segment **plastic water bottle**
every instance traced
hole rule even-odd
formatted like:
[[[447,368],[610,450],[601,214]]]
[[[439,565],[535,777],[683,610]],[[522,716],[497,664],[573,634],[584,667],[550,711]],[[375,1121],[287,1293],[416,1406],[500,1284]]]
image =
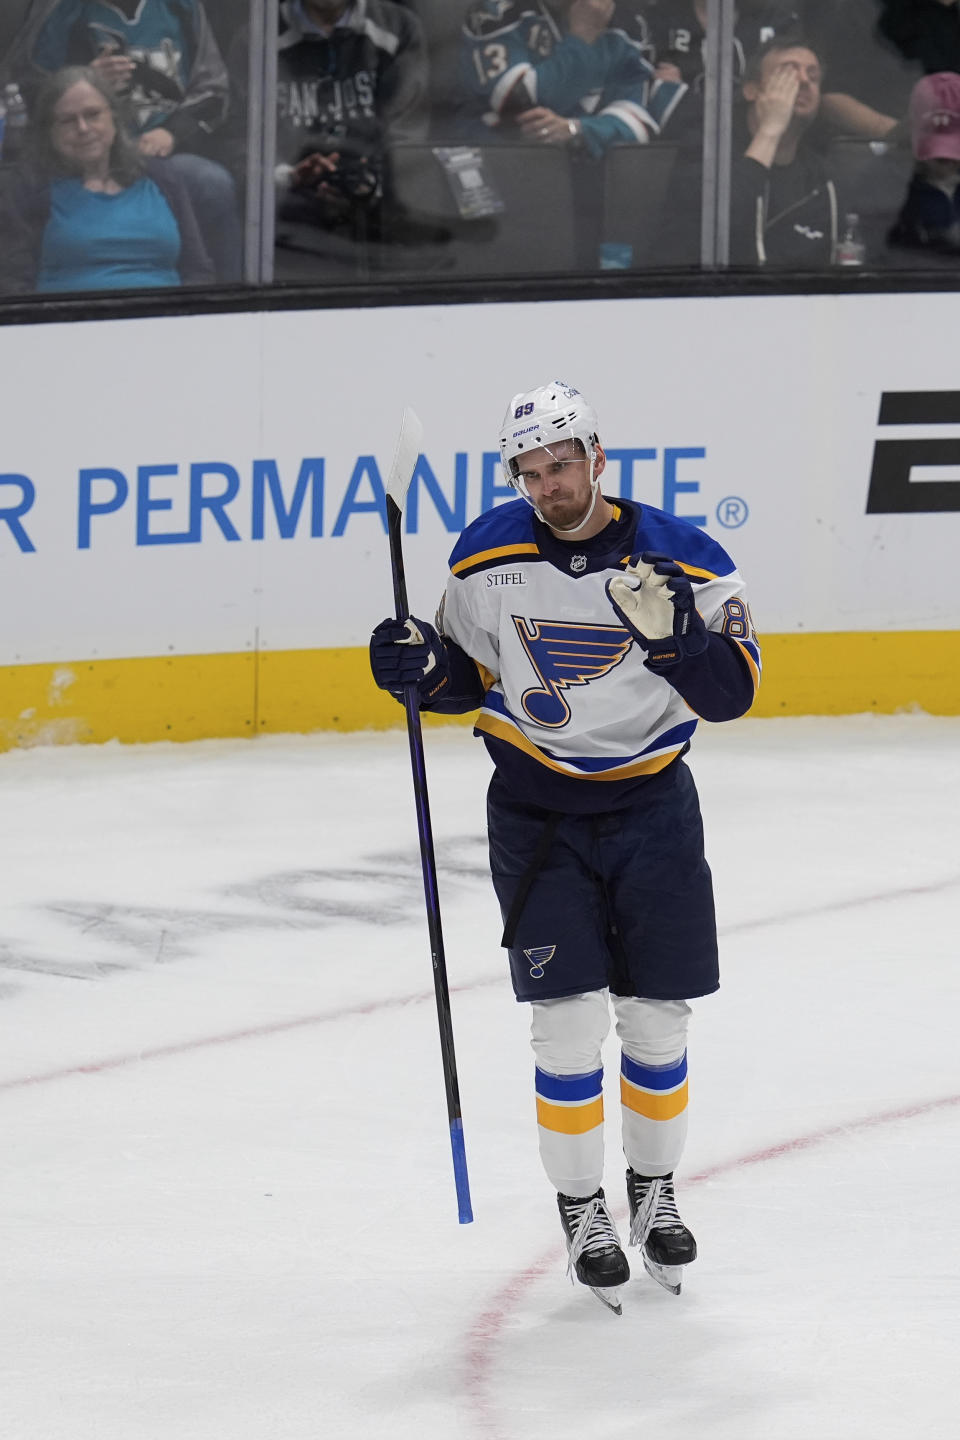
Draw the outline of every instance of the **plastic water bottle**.
[[[22,152],[29,119],[26,104],[16,82],[5,85],[3,100],[5,116],[2,138],[2,157],[5,162],[17,160]]]
[[[862,267],[865,261],[866,247],[863,240],[858,214],[851,212],[845,216],[843,233],[838,243],[836,254],[836,263],[842,267]]]
[[[599,268],[603,270],[618,269],[631,269],[633,262],[633,248],[631,244],[605,241],[599,246]]]

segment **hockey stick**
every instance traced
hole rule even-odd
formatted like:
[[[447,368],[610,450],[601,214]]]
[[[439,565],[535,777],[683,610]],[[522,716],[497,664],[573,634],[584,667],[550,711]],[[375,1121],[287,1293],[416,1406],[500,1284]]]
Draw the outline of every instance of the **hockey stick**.
[[[417,687],[413,684],[403,687],[415,799],[427,917],[431,951],[455,1181],[460,1224],[473,1221],[464,1142],[448,986],[441,923]],[[396,619],[404,621],[409,615],[401,540],[401,526],[405,499],[421,448],[422,424],[410,407],[406,408],[388,481],[386,504]]]

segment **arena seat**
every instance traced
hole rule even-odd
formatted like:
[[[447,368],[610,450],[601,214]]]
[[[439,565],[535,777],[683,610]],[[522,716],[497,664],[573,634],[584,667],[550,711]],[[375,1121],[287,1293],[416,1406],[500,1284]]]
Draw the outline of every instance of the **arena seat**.
[[[655,240],[660,231],[669,183],[677,155],[677,147],[657,142],[646,145],[615,145],[609,148],[604,157],[600,244],[622,247],[623,268],[642,269],[651,264]]]
[[[836,183],[839,202],[843,213],[854,212],[859,216],[868,251],[868,264],[882,261],[885,251],[885,237],[903,205],[915,164],[909,148],[876,141],[840,137],[830,144],[826,159],[828,171]]]
[[[469,178],[476,187],[485,186],[488,201],[503,208],[468,219],[463,215],[443,161],[445,148],[424,143],[391,146],[387,153],[387,219],[384,264],[388,269],[435,274],[439,271],[457,278],[487,275],[533,275],[571,271],[577,266],[573,184],[566,151],[537,145],[497,145],[482,147],[451,147],[474,173]]]

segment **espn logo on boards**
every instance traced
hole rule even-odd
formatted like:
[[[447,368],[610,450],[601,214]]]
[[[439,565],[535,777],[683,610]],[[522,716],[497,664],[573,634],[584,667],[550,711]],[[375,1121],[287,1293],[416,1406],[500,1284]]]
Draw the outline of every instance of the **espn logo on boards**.
[[[879,426],[958,426],[956,437],[940,437],[878,440],[875,445],[866,508],[866,514],[921,513],[960,511],[960,391],[934,391],[930,392],[883,392],[878,420]],[[934,467],[951,470],[956,478],[912,478],[912,470],[922,467]]]

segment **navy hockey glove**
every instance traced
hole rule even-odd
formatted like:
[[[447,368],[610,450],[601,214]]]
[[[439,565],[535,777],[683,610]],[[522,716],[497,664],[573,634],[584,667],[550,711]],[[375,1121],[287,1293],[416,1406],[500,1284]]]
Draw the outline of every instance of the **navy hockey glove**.
[[[373,631],[370,644],[370,666],[377,687],[388,691],[398,699],[403,700],[405,687],[416,685],[421,703],[432,702],[449,686],[450,678],[447,654],[444,644],[434,627],[427,622],[411,617],[405,621],[389,618],[382,621]]]
[[[704,652],[709,644],[707,629],[696,608],[691,582],[681,567],[667,557],[650,552],[645,552],[627,566],[624,575],[612,578],[605,586],[611,604],[620,619],[646,652],[649,668],[658,669]]]

